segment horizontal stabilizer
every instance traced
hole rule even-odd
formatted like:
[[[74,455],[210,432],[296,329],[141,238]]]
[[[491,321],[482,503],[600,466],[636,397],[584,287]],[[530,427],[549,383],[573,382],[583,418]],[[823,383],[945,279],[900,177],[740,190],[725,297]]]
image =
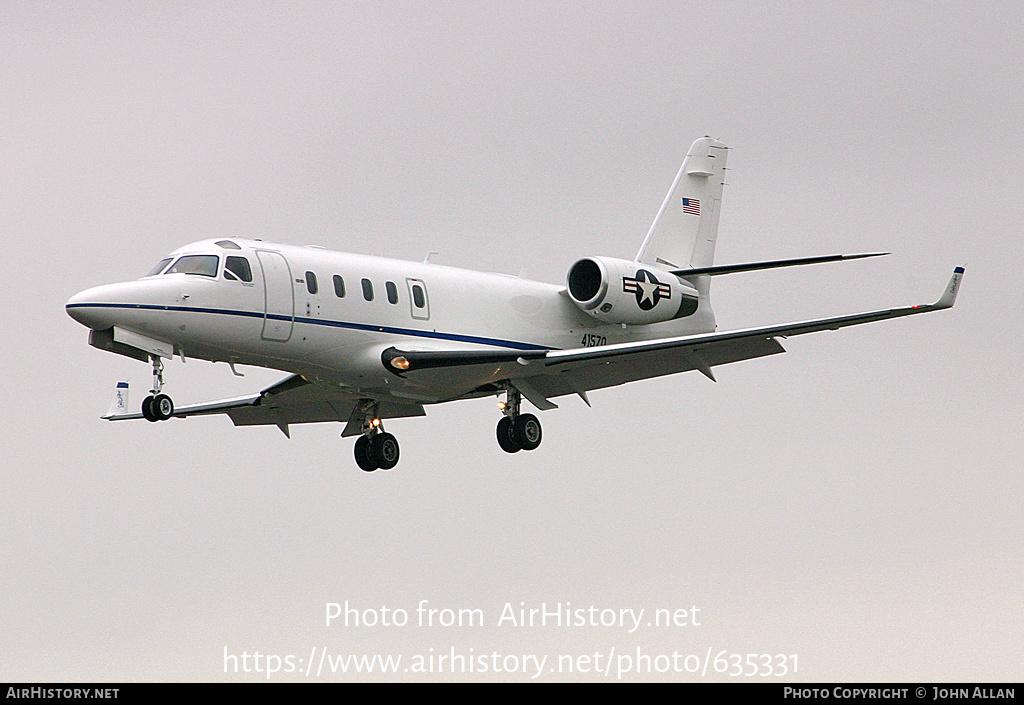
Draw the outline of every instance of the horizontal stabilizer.
[[[890,254],[886,252],[876,252],[874,253],[841,254],[791,259],[777,260],[729,265],[712,266],[696,268],[671,270],[672,274],[685,277],[690,276],[705,275],[712,276],[778,268],[850,260],[873,257],[884,256]]]

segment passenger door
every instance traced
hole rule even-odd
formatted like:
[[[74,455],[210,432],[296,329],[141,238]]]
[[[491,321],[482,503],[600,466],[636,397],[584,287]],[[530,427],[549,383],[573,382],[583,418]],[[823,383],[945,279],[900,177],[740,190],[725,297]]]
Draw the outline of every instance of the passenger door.
[[[263,276],[265,295],[265,313],[262,336],[266,340],[284,342],[288,340],[292,332],[294,320],[294,292],[288,263],[280,253],[258,249],[257,253]]]

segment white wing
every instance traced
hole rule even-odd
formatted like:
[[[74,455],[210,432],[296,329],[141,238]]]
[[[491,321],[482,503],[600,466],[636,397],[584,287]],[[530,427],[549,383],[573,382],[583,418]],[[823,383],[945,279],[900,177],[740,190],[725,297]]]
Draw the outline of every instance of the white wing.
[[[713,379],[711,368],[720,365],[785,352],[777,339],[946,309],[953,306],[964,270],[958,266],[939,300],[931,304],[885,309],[834,317],[751,328],[575,349],[536,351],[507,350],[487,351],[402,351],[392,347],[382,354],[383,365],[395,374],[423,380],[436,387],[463,385],[462,396],[476,396],[496,392],[495,382],[508,380],[539,408],[554,408],[549,398],[574,393],[583,396],[586,391],[683,371],[698,370]]]

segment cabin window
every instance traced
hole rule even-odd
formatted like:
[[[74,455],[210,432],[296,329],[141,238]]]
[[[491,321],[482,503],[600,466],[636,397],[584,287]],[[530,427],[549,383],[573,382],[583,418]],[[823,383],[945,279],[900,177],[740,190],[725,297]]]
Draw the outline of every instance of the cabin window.
[[[374,297],[373,287],[372,283],[369,279],[363,278],[361,281],[362,290],[365,301],[372,301]]]
[[[180,273],[201,275],[212,277],[216,277],[218,272],[219,260],[218,256],[214,255],[188,255],[180,258],[167,270],[166,274]]]
[[[335,293],[338,298],[345,298],[345,286],[343,278],[339,275],[333,275],[333,281],[334,289]]]
[[[225,278],[231,280],[238,280],[249,283],[253,280],[252,273],[249,261],[244,257],[229,256],[226,259],[224,274]]]
[[[390,281],[386,281],[386,291],[388,300],[390,304],[398,304],[398,292],[397,287],[394,282]]]
[[[158,262],[153,268],[146,276],[154,276],[160,274],[172,260],[172,258],[166,258]]]
[[[406,282],[408,289],[410,304],[410,313],[413,318],[419,320],[429,320],[430,314],[428,296],[425,283],[420,279],[407,278]]]
[[[318,293],[318,285],[316,275],[311,271],[305,271],[305,281],[307,290],[309,294],[314,295]]]

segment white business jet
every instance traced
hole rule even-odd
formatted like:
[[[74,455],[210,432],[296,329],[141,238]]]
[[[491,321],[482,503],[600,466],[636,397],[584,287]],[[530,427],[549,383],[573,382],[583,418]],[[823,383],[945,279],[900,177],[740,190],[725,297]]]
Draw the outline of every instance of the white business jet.
[[[356,436],[355,461],[365,471],[394,468],[399,458],[399,443],[383,426],[382,420],[425,415],[424,405],[493,395],[502,397],[496,440],[505,452],[536,450],[543,436],[538,418],[522,408],[523,397],[541,411],[556,408],[553,398],[577,394],[589,405],[588,391],[695,369],[713,380],[713,367],[784,352],[778,339],[952,307],[964,269],[959,266],[936,303],[717,333],[709,296],[710,278],[725,274],[876,256],[887,253],[836,255],[713,266],[727,152],[725,145],[706,137],[694,141],[634,261],[588,256],[570,266],[565,286],[442,266],[234,238],[193,243],[171,253],[140,280],[91,288],[72,297],[65,308],[74,319],[89,327],[92,346],[153,364],[153,388],[135,414],[126,409],[127,383],[118,383],[116,406],[103,418],[160,420],[225,412],[236,425],[276,425],[288,436],[291,423],[345,422],[341,436]],[[176,356],[202,359],[278,369],[291,374],[257,394],[177,407],[164,391],[164,360]]]

